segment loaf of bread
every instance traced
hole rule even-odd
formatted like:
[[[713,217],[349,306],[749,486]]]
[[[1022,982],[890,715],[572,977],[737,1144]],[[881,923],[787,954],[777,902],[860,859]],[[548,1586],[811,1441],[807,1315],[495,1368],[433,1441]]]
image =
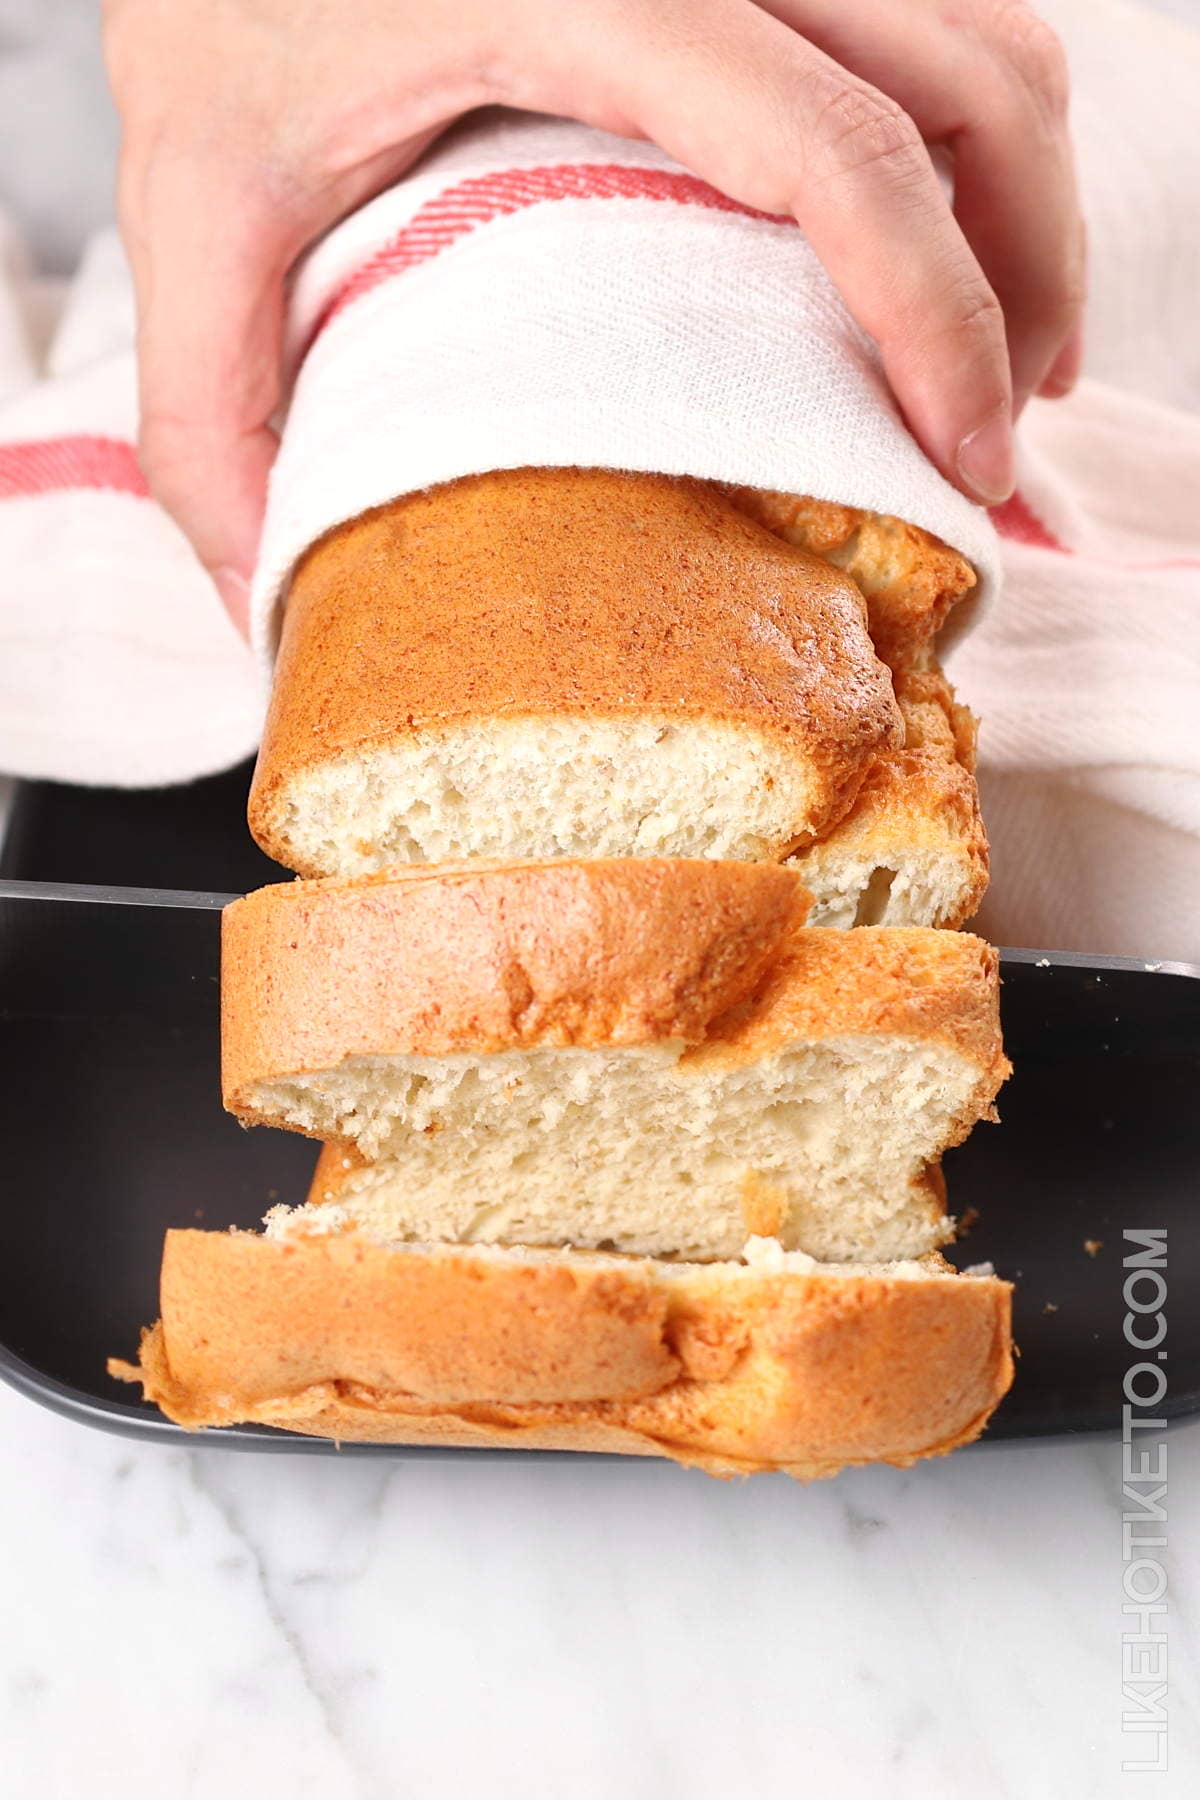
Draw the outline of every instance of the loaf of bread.
[[[223,931],[223,1080],[226,1105],[247,1123],[278,1125],[350,1147],[325,1164],[316,1196],[386,1241],[567,1245],[700,1261],[736,1256],[749,1234],[822,1258],[877,1262],[919,1256],[951,1236],[935,1164],[990,1108],[1007,1069],[1000,1044],[996,953],[969,934],[875,927],[837,933],[802,926],[807,896],[794,873],[774,865],[654,858],[434,870],[265,888],[226,909]],[[270,1228],[284,1235],[292,1215],[280,1211]]]
[[[961,924],[986,885],[986,849],[975,796],[971,721],[954,703],[932,653],[937,628],[975,579],[964,559],[913,526],[848,509],[668,477],[579,469],[521,470],[472,477],[399,500],[334,530],[303,558],[288,595],[276,679],[250,802],[250,826],[268,853],[305,876],[351,876],[404,864],[461,860],[641,855],[778,860],[793,854],[815,900],[814,924]]]
[[[307,1200],[272,1207],[262,1233],[169,1231],[163,1255],[160,1322],[143,1334],[138,1363],[109,1365],[187,1429],[250,1422],[349,1441],[605,1451],[669,1457],[723,1475],[778,1469],[806,1479],[876,1459],[904,1465],[976,1437],[1011,1381],[1010,1288],[986,1269],[958,1275],[937,1252],[953,1235],[939,1159],[993,1109],[1008,1068],[999,1035],[997,954],[958,927],[981,898],[988,864],[974,781],[974,727],[936,661],[936,633],[975,579],[957,553],[900,520],[789,496],[609,470],[523,470],[470,478],[395,502],[337,529],[310,551],[294,577],[249,818],[262,847],[307,878],[237,900],[222,918],[222,1081],[226,1106],[245,1123],[302,1131],[324,1143]]]
[[[146,1397],[185,1428],[252,1422],[348,1441],[583,1450],[666,1456],[722,1476],[779,1469],[805,1479],[831,1475],[844,1465],[879,1460],[905,1465],[976,1437],[1012,1380],[1008,1285],[987,1273],[956,1275],[938,1257],[876,1269],[821,1266],[772,1244],[750,1242],[744,1261],[689,1266],[578,1252],[387,1245],[357,1231],[321,1232],[314,1228],[276,1243],[247,1233],[172,1231],[164,1249],[161,1321],[143,1336],[138,1366],[113,1362],[112,1373],[142,1383]]]

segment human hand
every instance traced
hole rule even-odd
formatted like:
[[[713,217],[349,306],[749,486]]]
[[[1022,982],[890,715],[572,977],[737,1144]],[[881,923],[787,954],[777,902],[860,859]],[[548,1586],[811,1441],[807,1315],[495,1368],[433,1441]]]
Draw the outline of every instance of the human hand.
[[[123,130],[118,206],[138,296],[142,462],[153,492],[185,529],[241,630],[276,442],[269,422],[280,401],[285,276],[302,252],[338,219],[395,180],[447,123],[485,103],[564,115],[634,138],[648,139],[737,201],[797,218],[858,322],[877,340],[889,380],[912,430],[938,468],[971,496],[992,504],[1012,491],[1012,418],[1031,393],[1066,393],[1079,371],[1085,254],[1067,129],[1065,61],[1052,33],[1018,0],[610,0],[188,0],[106,0],[106,52]],[[946,145],[955,160],[954,210],[943,195],[926,144]]]

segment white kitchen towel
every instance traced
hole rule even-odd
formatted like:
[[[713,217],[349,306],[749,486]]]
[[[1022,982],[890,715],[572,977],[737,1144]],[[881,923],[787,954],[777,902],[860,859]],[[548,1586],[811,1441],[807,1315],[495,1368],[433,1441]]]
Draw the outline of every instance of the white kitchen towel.
[[[332,234],[309,260],[296,286],[291,321],[292,358],[301,362],[275,471],[252,601],[256,640],[269,652],[278,598],[300,553],[330,527],[392,497],[472,472],[528,465],[580,465],[683,474],[802,493],[902,515],[956,545],[994,586],[999,556],[989,521],[933,469],[903,425],[885,383],[874,346],[855,325],[797,226],[737,207],[654,149],[569,123],[504,114],[482,114],[442,142],[415,172]]]
[[[261,723],[262,694],[252,661],[182,533],[149,498],[134,448],[137,418],[133,299],[125,260],[113,232],[95,240],[65,301],[24,277],[17,248],[0,230],[0,772],[99,784],[139,786],[178,782],[230,766],[253,752]],[[57,300],[57,318],[47,352],[38,353]]]
[[[938,480],[899,426],[873,360],[794,226],[745,214],[647,148],[548,121],[508,120],[458,131],[408,181],[342,226],[312,255],[296,286],[289,338],[297,378],[253,597],[257,638],[269,647],[274,601],[298,550],[336,520],[413,486],[506,463],[566,461],[673,470],[801,489],[908,514],[963,547],[994,585],[995,548],[981,516]],[[1200,954],[1200,743],[1196,651],[1200,579],[1196,521],[1200,356],[1193,316],[1200,279],[1200,144],[1191,126],[1200,35],[1115,0],[1055,0],[1044,7],[1066,38],[1076,76],[1075,116],[1094,257],[1089,382],[1067,403],[1031,406],[1024,428],[1019,497],[998,515],[1008,591],[958,651],[953,673],[983,718],[984,793],[994,845],[994,885],[983,919],[1000,938],[1159,956]],[[136,461],[131,299],[119,251],[106,239],[88,257],[46,363],[37,362],[39,294],[0,247],[0,769],[137,785],[226,767],[252,748],[262,703],[252,668],[180,536],[147,499]]]

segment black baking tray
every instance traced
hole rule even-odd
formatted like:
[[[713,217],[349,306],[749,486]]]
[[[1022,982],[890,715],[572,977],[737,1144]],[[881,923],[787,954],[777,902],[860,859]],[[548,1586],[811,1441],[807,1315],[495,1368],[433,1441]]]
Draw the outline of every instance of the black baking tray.
[[[0,868],[0,1141],[4,1144],[6,1251],[0,1265],[0,1375],[42,1403],[95,1426],[178,1444],[184,1435],[104,1371],[108,1355],[132,1356],[140,1327],[157,1316],[157,1278],[163,1231],[171,1226],[256,1227],[269,1204],[303,1199],[317,1150],[308,1140],[269,1130],[244,1131],[220,1110],[218,1068],[219,909],[223,899],[283,873],[249,845],[244,828],[245,769],[212,782],[135,796],[34,784],[20,789]],[[954,1210],[975,1220],[953,1260],[988,1261],[1017,1282],[1014,1327],[1020,1352],[1017,1379],[983,1442],[1120,1429],[1124,1374],[1135,1357],[1123,1335],[1124,1232],[1167,1229],[1169,1392],[1157,1412],[1175,1418],[1200,1409],[1200,971],[1184,966],[1006,949],[1002,1001],[1005,1041],[1016,1071],[1001,1095],[1002,1125],[981,1127],[945,1161]],[[204,1445],[328,1453],[328,1443],[247,1425],[183,1440]],[[410,1456],[513,1454],[344,1445],[353,1453]]]

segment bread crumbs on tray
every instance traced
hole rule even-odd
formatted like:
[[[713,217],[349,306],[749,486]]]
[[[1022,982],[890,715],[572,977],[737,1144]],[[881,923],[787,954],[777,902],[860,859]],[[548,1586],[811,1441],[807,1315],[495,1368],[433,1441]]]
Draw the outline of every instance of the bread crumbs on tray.
[[[1103,1247],[1104,1240],[1090,1239],[1084,1239],[1083,1246],[1086,1253],[1090,1257],[1095,1258]]]

